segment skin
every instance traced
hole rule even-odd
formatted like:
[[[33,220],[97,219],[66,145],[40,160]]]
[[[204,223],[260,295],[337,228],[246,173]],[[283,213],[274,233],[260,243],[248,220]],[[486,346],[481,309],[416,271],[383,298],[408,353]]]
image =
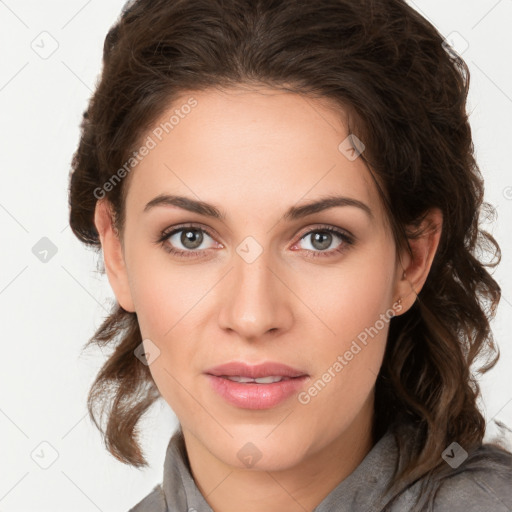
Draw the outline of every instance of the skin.
[[[385,324],[358,354],[306,405],[293,396],[274,408],[254,411],[232,406],[212,390],[203,371],[234,359],[254,364],[273,360],[300,369],[311,377],[304,390],[323,375],[359,334],[372,325],[402,297],[397,315],[410,308],[426,279],[439,241],[442,222],[440,210],[432,209],[426,219],[435,228],[411,244],[414,255],[398,254],[377,190],[361,157],[351,161],[337,148],[348,135],[342,116],[325,102],[267,88],[194,91],[198,104],[136,167],[130,175],[126,206],[126,223],[121,242],[115,234],[106,200],[97,203],[95,221],[100,237],[109,281],[122,308],[136,312],[142,335],[161,351],[149,369],[162,396],[181,422],[194,480],[212,508],[217,512],[311,511],[360,463],[376,441],[371,436],[375,381],[383,358],[389,323]],[[210,230],[212,237],[204,232],[198,258],[176,257],[154,242],[163,230],[186,222]],[[363,202],[371,208],[373,220],[360,208],[349,206],[331,208],[294,221],[283,220],[284,211],[293,205],[302,205],[334,192]],[[224,222],[171,206],[158,206],[144,213],[145,204],[161,193],[182,195],[210,203],[227,214]],[[326,225],[349,232],[355,240],[351,246],[334,235],[323,251],[312,237]],[[257,240],[263,252],[250,264],[235,251],[248,235]],[[250,441],[262,455],[255,465],[248,468],[236,455]],[[155,125],[169,119],[170,113],[188,100],[190,93],[171,107]],[[182,251],[190,251],[176,234],[167,243]]]

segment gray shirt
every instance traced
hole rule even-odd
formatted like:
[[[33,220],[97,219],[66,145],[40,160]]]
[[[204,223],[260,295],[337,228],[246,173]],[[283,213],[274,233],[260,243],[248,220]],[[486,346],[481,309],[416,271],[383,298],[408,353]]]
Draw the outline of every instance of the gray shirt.
[[[341,482],[312,512],[396,512],[401,511],[498,512],[512,512],[512,454],[493,445],[485,444],[476,450],[455,469],[449,468],[447,462],[448,477],[437,483],[425,477],[411,484],[404,483],[384,494],[385,485],[391,480],[395,467],[400,467],[402,462],[393,432],[388,429],[352,473]],[[191,473],[182,433],[178,430],[170,439],[165,458],[163,483],[158,485],[129,512],[214,512],[196,486]],[[415,504],[421,485],[426,485],[431,491],[419,502]]]

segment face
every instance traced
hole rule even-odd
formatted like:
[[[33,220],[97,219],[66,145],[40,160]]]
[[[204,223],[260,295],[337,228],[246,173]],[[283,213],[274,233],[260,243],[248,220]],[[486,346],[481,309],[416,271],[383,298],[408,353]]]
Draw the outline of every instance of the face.
[[[146,135],[156,144],[131,172],[126,202],[124,256],[129,291],[147,351],[158,354],[149,367],[159,391],[178,417],[184,432],[224,463],[243,468],[245,453],[259,457],[258,467],[269,470],[291,467],[334,443],[355,426],[362,428],[371,421],[374,385],[383,357],[398,271],[395,246],[376,188],[362,159],[345,150],[348,133],[340,115],[327,105],[300,95],[268,89],[193,92],[174,104]],[[306,210],[301,208],[330,196],[346,198],[332,207]],[[177,108],[182,114],[171,130],[160,129]],[[212,205],[199,212],[183,207],[198,201]],[[163,195],[184,196],[190,203],[159,200]],[[195,100],[193,108],[182,108],[192,96]],[[257,383],[255,377],[277,377]]]

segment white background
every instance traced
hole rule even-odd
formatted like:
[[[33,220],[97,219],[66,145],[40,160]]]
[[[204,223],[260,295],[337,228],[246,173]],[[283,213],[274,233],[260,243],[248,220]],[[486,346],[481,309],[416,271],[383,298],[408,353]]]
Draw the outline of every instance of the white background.
[[[104,448],[99,434],[88,418],[85,407],[87,391],[103,360],[101,351],[80,352],[106,314],[112,294],[106,277],[97,272],[97,255],[77,242],[68,225],[67,191],[71,157],[78,143],[80,119],[100,73],[103,39],[125,3],[121,0],[0,0],[0,124],[1,150],[0,218],[2,233],[0,260],[0,311],[3,335],[0,380],[0,511],[111,511],[126,512],[161,481],[165,449],[176,424],[174,415],[162,399],[144,421],[142,444],[152,468],[142,471],[118,463]],[[471,71],[469,110],[478,162],[486,181],[486,200],[497,206],[498,218],[492,230],[501,245],[504,259],[494,275],[502,287],[503,296],[493,328],[502,355],[497,367],[482,379],[483,405],[489,427],[487,438],[496,433],[493,418],[512,426],[512,389],[510,385],[512,294],[511,250],[512,190],[510,151],[512,140],[512,69],[510,55],[512,48],[512,0],[417,0],[409,1],[447,37],[455,31],[464,39],[449,37],[455,46],[466,40],[469,48],[458,46]],[[43,264],[31,250],[42,237],[47,237],[58,247],[55,256]],[[44,60],[30,47],[46,37],[46,48],[59,44],[56,52]],[[30,456],[35,449],[44,460],[55,450],[59,458],[47,469],[40,468]],[[40,33],[46,30],[56,42]]]

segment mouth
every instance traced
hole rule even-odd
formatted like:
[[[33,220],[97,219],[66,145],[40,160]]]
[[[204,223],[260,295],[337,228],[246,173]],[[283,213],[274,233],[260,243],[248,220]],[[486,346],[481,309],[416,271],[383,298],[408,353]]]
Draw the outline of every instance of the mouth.
[[[300,391],[310,376],[305,372],[280,363],[270,362],[257,365],[251,365],[241,362],[231,362],[210,369],[205,372],[213,390],[230,404],[242,409],[268,409],[278,405]]]

